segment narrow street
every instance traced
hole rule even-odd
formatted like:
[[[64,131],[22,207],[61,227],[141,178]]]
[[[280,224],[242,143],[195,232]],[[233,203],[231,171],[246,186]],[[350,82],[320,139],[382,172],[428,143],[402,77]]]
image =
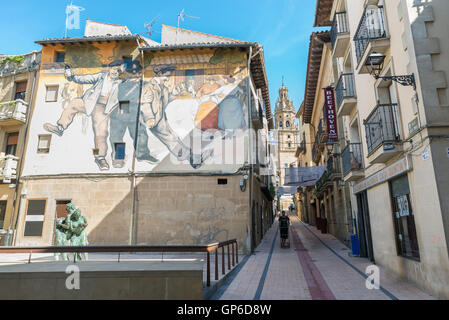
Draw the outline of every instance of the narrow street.
[[[322,234],[314,227],[303,224],[297,217],[291,216],[290,240],[291,244],[289,249],[281,249],[277,220],[273,225],[253,255],[249,256],[241,262],[242,265],[214,295],[211,300],[374,300],[433,299],[433,297],[381,267],[380,268],[380,290],[366,288],[366,278],[365,269],[372,264],[366,258],[350,257],[350,250],[334,237],[328,234]]]

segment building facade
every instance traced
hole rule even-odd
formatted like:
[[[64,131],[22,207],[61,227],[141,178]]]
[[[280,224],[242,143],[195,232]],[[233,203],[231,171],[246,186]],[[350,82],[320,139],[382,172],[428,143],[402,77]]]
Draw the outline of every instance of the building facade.
[[[297,115],[302,125],[301,132],[301,143],[297,151],[298,165],[305,167],[320,166],[325,167],[325,172],[314,187],[301,187],[295,198],[301,212],[300,216],[307,222],[318,227],[324,233],[330,232],[348,246],[350,245],[350,238],[352,233],[351,212],[349,187],[342,182],[341,157],[340,146],[344,141],[341,128],[341,121],[337,121],[336,115],[328,114],[326,107],[326,98],[325,91],[321,88],[330,88],[334,83],[333,62],[332,57],[330,33],[326,31],[312,34],[310,40],[310,48],[309,52],[305,99],[301,109]]]
[[[353,243],[353,248],[359,246],[360,254],[408,279],[424,289],[441,298],[449,298],[449,268],[448,245],[449,241],[448,206],[448,155],[449,111],[447,77],[449,73],[449,41],[446,35],[449,25],[444,13],[449,11],[449,1],[379,0],[355,1],[336,0],[332,1],[318,0],[315,27],[330,26],[330,44],[326,44],[327,55],[320,62],[319,73],[329,73],[329,83],[334,89],[338,119],[341,129],[338,147],[341,161],[341,177],[350,191],[350,205],[357,243]],[[314,109],[307,102],[302,116],[313,116]]]
[[[15,230],[17,203],[17,199],[20,195],[21,190],[19,182],[21,169],[23,162],[23,154],[25,143],[26,130],[29,119],[29,106],[31,106],[34,87],[37,80],[37,76],[40,62],[40,52],[33,52],[25,55],[7,56],[0,57],[0,173],[0,245],[9,245],[12,238],[12,230]]]
[[[260,167],[268,165],[267,135],[272,124],[267,82],[262,48],[257,44],[167,26],[163,26],[161,44],[129,32],[123,26],[118,26],[116,35],[107,24],[108,34],[102,33],[102,25],[88,20],[88,34],[81,38],[66,38],[37,41],[42,47],[42,61],[28,136],[18,223],[15,239],[15,245],[51,245],[54,240],[55,219],[65,215],[65,204],[73,202],[88,220],[88,242],[93,245],[148,244],[204,244],[237,238],[241,252],[250,252],[261,240],[272,220],[270,177]]]

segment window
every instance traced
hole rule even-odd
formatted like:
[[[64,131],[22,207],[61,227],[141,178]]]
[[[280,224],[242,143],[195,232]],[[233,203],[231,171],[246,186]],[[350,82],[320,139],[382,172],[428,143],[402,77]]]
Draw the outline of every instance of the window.
[[[124,143],[116,143],[114,144],[115,156],[115,160],[125,160],[125,154],[126,144]]]
[[[283,122],[280,122],[279,124],[280,128],[283,128]]]
[[[52,135],[39,135],[38,138],[38,148],[37,152],[40,153],[44,153],[48,154],[50,150],[51,136]]]
[[[55,57],[55,62],[60,63],[64,62],[65,60],[65,52],[58,52],[60,51],[56,52]]]
[[[47,88],[46,95],[46,102],[57,102],[58,92],[59,86],[57,85],[50,85],[45,88]]]
[[[289,128],[290,126],[290,122],[288,121],[286,121],[286,127]]]
[[[6,212],[7,201],[0,201],[0,229],[3,229],[4,227],[4,223]]]
[[[132,57],[126,56],[127,57],[123,57],[124,67],[127,70],[132,70],[133,66],[133,62]]]
[[[218,185],[227,185],[228,184],[228,180],[226,179],[218,179]]]
[[[15,95],[14,100],[19,100],[17,99],[25,100],[26,96],[27,81],[23,81],[21,82],[16,82],[15,87]]]
[[[122,101],[124,102],[120,102],[119,107],[119,111],[117,112],[121,115],[125,114],[129,114],[129,101]]]
[[[16,155],[18,140],[19,133],[17,132],[13,132],[15,133],[7,133],[6,138],[6,143],[5,154],[7,155],[11,155],[15,156]]]
[[[98,156],[99,154],[99,149],[95,148],[96,149],[92,149],[92,151],[94,156]]]
[[[419,249],[414,218],[413,212],[410,199],[410,189],[407,175],[394,180],[390,182],[393,205],[393,215],[398,255],[418,260],[420,259]]]
[[[27,237],[33,237],[31,236],[41,237],[43,228],[44,219],[46,203],[46,200],[33,200],[29,199],[27,205],[25,225],[24,236]]]
[[[291,143],[289,141],[288,146],[288,148],[291,148]]]

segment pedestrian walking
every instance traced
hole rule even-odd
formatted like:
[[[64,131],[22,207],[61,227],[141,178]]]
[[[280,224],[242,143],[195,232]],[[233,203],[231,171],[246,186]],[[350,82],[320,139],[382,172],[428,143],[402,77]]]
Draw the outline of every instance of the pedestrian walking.
[[[282,248],[289,247],[289,241],[288,243],[289,235],[289,227],[291,224],[289,217],[286,215],[286,211],[284,210],[283,209],[282,214],[279,218],[279,223],[281,242],[281,246]]]

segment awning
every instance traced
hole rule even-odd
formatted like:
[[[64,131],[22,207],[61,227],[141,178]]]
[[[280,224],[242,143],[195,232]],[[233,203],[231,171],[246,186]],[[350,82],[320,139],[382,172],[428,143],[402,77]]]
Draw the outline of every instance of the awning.
[[[315,186],[317,182],[321,179],[326,170],[326,166],[317,166],[313,167],[309,167],[287,168],[285,170],[285,181],[284,186],[293,186],[296,188],[302,186],[306,187],[307,186]]]
[[[297,192],[297,187],[293,187],[285,186],[283,187],[279,187],[277,191],[278,196],[289,195],[295,195]]]

